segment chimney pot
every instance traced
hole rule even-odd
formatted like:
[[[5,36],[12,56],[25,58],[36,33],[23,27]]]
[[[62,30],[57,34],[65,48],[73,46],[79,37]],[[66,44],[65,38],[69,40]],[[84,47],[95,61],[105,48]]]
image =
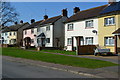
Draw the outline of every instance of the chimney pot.
[[[48,17],[46,14],[44,17],[45,20],[49,18]]]
[[[79,7],[75,7],[74,9],[74,13],[76,13],[80,11],[80,8]]]
[[[66,16],[66,18],[68,14],[67,9],[68,8],[62,10],[62,16]]]
[[[108,3],[111,4],[116,2],[116,0],[108,0]]]
[[[31,19],[31,23],[34,23],[35,21],[35,19]]]
[[[21,20],[20,23],[23,23],[23,20]]]
[[[14,23],[15,25],[19,23],[17,22]]]

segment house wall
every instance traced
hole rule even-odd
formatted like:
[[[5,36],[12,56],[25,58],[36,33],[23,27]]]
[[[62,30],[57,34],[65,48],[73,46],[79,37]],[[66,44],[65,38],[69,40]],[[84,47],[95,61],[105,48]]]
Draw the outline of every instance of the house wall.
[[[67,31],[67,24],[70,24],[68,23],[66,23],[65,26],[65,46],[66,50],[72,50],[72,45],[67,45],[67,38],[72,38],[74,36],[79,36],[83,36],[83,41],[80,42],[82,43],[80,44],[85,45],[85,38],[88,37],[93,37],[93,45],[98,45],[98,34],[91,32],[94,30],[98,31],[98,19],[96,18],[92,18],[94,19],[89,19],[81,21],[71,22],[70,23],[73,23],[74,26],[73,31]],[[90,21],[88,20],[93,20],[93,28],[85,28],[86,25],[85,24],[86,21]],[[76,41],[75,37],[74,37],[73,42],[74,40],[73,46],[76,47]]]
[[[118,14],[118,28],[120,28],[120,14]],[[117,41],[119,41],[117,43],[119,48],[120,46],[120,34]]]
[[[40,28],[40,30],[37,34],[37,36],[41,34],[42,33],[44,33],[46,37],[46,38],[50,38],[50,43],[47,43],[46,42],[45,47],[53,47],[53,25],[52,25],[49,24],[41,27],[40,26],[37,28]],[[50,26],[50,31],[46,31],[46,27],[49,26]],[[38,42],[36,45],[38,46]]]
[[[61,47],[62,47],[63,49],[64,45],[65,31],[64,33],[65,29],[63,22],[68,18],[66,17],[62,17],[62,18],[55,22],[54,25],[54,30],[53,28],[54,32],[54,47]],[[58,46],[57,46],[57,42],[56,38],[58,38],[59,39]]]
[[[8,31],[8,36],[9,40],[8,39],[8,44],[15,44],[12,42],[9,41],[11,40],[16,39],[17,42],[17,31],[10,31],[9,33]],[[11,36],[10,34],[11,32]],[[15,36],[14,34],[15,32]]]
[[[9,36],[8,32],[4,32],[5,33],[1,33],[1,39],[3,36],[4,40],[3,44],[9,44],[9,41],[8,34]],[[6,35],[4,34],[6,33]]]
[[[99,35],[99,46],[106,48],[109,48],[111,52],[115,52],[115,47],[113,46],[105,46],[104,36],[105,37],[110,37],[115,35],[111,33],[115,32],[114,31],[118,29],[119,26],[120,28],[120,22],[119,24],[120,19],[120,15],[108,15],[106,16],[107,15],[104,16],[99,18],[99,25],[98,23],[99,27],[98,29],[99,29],[98,33],[99,33],[98,37]],[[104,19],[109,17],[115,17],[115,25],[111,26],[104,26]]]
[[[34,35],[37,35],[37,28],[32,28],[34,31],[34,33],[31,33],[31,29],[24,30],[23,33],[23,39],[27,37],[29,37],[34,40],[34,43],[31,43],[31,46],[36,46],[36,42],[37,42],[35,38],[37,37]],[[24,44],[24,40],[23,42],[23,46],[26,46]],[[28,34],[25,34],[25,30],[27,33]]]
[[[17,38],[17,44],[20,45],[20,43],[22,47],[23,45],[22,46],[23,42],[22,44],[23,40],[23,29],[27,28],[29,25],[29,23],[26,23],[26,24],[22,26],[22,27],[18,29],[17,34],[18,35]]]

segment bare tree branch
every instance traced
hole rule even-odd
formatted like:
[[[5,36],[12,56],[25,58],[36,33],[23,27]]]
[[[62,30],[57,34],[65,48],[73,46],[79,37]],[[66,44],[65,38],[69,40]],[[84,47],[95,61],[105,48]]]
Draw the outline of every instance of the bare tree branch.
[[[0,0],[0,25],[4,26],[2,25],[7,26],[8,26],[10,22],[12,24],[13,23],[17,21],[18,21],[18,16],[19,16],[17,12],[16,13],[15,8],[11,7],[10,3],[8,2],[1,2]]]

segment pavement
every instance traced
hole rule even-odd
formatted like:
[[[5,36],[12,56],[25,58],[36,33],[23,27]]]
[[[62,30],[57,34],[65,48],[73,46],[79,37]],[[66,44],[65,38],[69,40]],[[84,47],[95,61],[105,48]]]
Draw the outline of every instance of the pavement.
[[[10,61],[15,62],[23,63],[31,65],[38,66],[50,69],[64,71],[72,73],[81,75],[86,76],[92,78],[118,78],[119,77],[118,74],[118,66],[107,67],[94,69],[83,68],[79,67],[68,66],[59,64],[50,63],[39,61],[31,60],[27,59],[17,58],[5,56],[3,56],[3,59],[6,60]]]

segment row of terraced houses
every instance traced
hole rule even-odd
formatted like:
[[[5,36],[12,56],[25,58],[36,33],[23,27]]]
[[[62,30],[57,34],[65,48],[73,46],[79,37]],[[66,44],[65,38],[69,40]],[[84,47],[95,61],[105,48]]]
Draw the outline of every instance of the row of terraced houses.
[[[33,18],[31,21],[31,23],[25,22],[27,23],[23,23],[23,21],[19,21],[21,22],[18,24],[17,23],[14,25],[4,29],[2,32],[1,36],[2,44],[10,44],[8,45],[18,44],[21,46],[25,46],[27,43],[25,45],[26,40],[30,40],[30,43],[28,43],[30,46],[39,47],[37,46],[52,47],[57,47],[61,48],[65,50],[73,51],[77,49],[76,48],[77,46],[88,45],[96,45],[102,48],[106,48],[110,49],[110,51],[116,54],[119,52],[120,52],[120,2],[109,2],[108,4],[100,6],[85,10],[81,11],[79,7],[75,7],[74,10],[74,14],[68,18],[67,9],[63,9],[61,15],[49,18],[47,15],[45,15],[43,20],[37,21],[36,22]]]

